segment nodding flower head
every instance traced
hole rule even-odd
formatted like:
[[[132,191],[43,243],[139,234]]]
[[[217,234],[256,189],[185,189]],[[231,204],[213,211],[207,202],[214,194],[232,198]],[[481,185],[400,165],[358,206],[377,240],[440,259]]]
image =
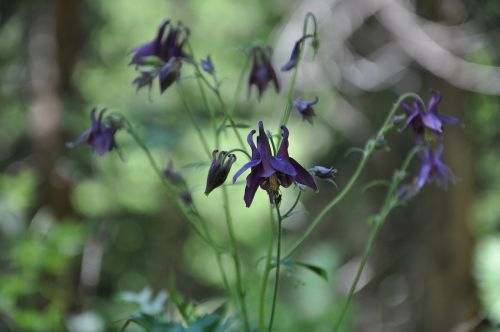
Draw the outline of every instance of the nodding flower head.
[[[335,179],[337,175],[337,170],[332,167],[316,166],[315,166],[311,168],[310,167],[309,172],[315,176],[321,179],[332,183],[335,184]]]
[[[402,103],[402,107],[407,113],[406,121],[401,131],[407,129],[410,125],[417,136],[417,140],[432,138],[427,135],[430,131],[440,135],[443,133],[443,124],[456,125],[460,123],[456,118],[448,116],[438,111],[438,106],[442,98],[441,93],[434,91],[430,100],[429,101],[426,109],[420,101],[415,100],[412,107],[406,103]]]
[[[248,95],[250,95],[251,86],[255,85],[258,91],[258,99],[260,100],[270,81],[272,81],[275,87],[277,93],[280,91],[280,85],[275,71],[271,63],[272,50],[269,48],[256,47],[251,50],[252,64],[250,75],[248,81]]]
[[[415,183],[415,187],[416,191],[420,190],[424,185],[436,181],[441,186],[446,189],[449,182],[454,182],[454,176],[450,169],[445,165],[442,159],[444,148],[441,143],[434,151],[430,145],[426,146],[424,151],[420,154],[421,162],[421,166],[420,171]]]
[[[302,116],[303,120],[305,120],[312,124],[312,120],[315,115],[315,110],[311,107],[319,102],[319,98],[315,96],[315,99],[307,101],[302,100],[298,99],[295,99],[293,105],[294,108],[297,109]]]
[[[289,71],[294,68],[295,68],[299,60],[302,45],[304,41],[308,38],[313,38],[313,35],[306,35],[302,37],[301,37],[295,44],[292,50],[292,52],[290,58],[286,64],[282,66],[281,71]],[[317,39],[312,39],[315,40]]]
[[[252,151],[252,159],[239,170],[233,177],[233,184],[246,170],[251,169],[250,173],[246,179],[246,184],[244,200],[248,208],[251,204],[259,186],[268,193],[271,203],[279,205],[281,196],[280,193],[280,186],[287,188],[295,182],[317,190],[317,186],[311,174],[294,159],[288,155],[288,140],[289,132],[286,126],[282,126],[283,136],[281,144],[275,156],[272,155],[270,144],[264,129],[262,121],[259,121],[259,135],[257,139],[257,146],[254,144],[253,137],[256,131],[252,130],[248,135],[247,139]]]
[[[226,180],[231,168],[233,164],[236,160],[236,156],[233,154],[229,154],[225,151],[221,151],[215,150],[213,153],[213,160],[208,173],[206,186],[205,193],[207,195],[216,188],[222,185]]]
[[[182,65],[182,61],[190,61],[190,56],[184,52],[184,48],[189,36],[189,30],[180,23],[175,26],[166,21],[160,27],[154,40],[139,46],[134,49],[131,64],[143,67],[147,66],[148,70],[142,70],[140,75],[134,81],[138,89],[144,86],[151,86],[154,76],[159,78],[161,92],[163,92],[180,76],[180,72]]]
[[[71,148],[83,142],[92,147],[96,151],[98,155],[103,156],[108,152],[118,148],[115,139],[115,135],[120,126],[118,121],[104,121],[104,114],[107,109],[102,109],[97,117],[96,116],[97,109],[93,108],[91,112],[91,123],[92,125],[90,129],[82,133],[75,141],[68,143],[68,147]]]

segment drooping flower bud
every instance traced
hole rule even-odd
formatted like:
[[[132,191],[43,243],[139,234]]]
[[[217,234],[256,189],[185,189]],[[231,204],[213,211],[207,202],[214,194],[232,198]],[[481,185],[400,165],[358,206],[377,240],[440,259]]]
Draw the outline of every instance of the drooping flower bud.
[[[236,156],[233,154],[229,154],[225,151],[213,150],[213,160],[208,173],[206,186],[205,193],[207,195],[216,188],[220,186],[224,183],[227,178],[231,168],[233,164],[236,160]]]
[[[334,181],[337,175],[337,170],[332,167],[316,166],[315,166],[309,169],[310,173],[319,178],[332,183],[335,184],[335,182]]]

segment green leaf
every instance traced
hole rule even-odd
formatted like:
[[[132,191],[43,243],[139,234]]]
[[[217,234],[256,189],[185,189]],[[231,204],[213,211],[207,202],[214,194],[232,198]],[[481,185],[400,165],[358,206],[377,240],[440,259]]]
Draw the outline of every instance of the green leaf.
[[[290,267],[296,266],[304,268],[314,273],[326,281],[328,281],[328,275],[325,269],[319,266],[312,264],[304,262],[287,259],[286,260],[282,260],[281,264]]]

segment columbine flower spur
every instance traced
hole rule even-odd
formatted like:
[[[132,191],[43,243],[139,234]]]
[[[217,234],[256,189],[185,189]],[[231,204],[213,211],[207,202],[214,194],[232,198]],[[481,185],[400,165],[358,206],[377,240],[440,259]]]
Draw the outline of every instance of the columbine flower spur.
[[[233,184],[247,169],[251,168],[251,172],[247,177],[244,198],[247,208],[251,205],[256,192],[259,186],[267,192],[272,203],[279,204],[280,200],[280,194],[279,190],[280,186],[287,188],[295,182],[302,184],[311,188],[317,191],[317,186],[311,174],[294,159],[288,156],[288,140],[289,132],[286,126],[282,126],[283,136],[282,141],[276,156],[272,156],[270,144],[263,125],[262,121],[259,121],[259,134],[256,147],[252,138],[256,131],[252,130],[248,135],[247,139],[252,151],[252,160],[243,166],[233,177]]]

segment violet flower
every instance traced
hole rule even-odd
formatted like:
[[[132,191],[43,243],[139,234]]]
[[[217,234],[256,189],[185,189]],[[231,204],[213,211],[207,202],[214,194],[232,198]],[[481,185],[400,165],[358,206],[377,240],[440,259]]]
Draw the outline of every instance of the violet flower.
[[[68,147],[72,148],[81,143],[84,142],[92,147],[96,151],[98,155],[103,156],[108,152],[118,148],[114,137],[119,127],[114,126],[110,123],[104,123],[103,119],[106,109],[101,110],[97,118],[96,117],[96,108],[93,108],[91,112],[91,117],[92,127],[88,130],[84,132],[74,141],[67,144]]]
[[[252,130],[248,135],[247,139],[252,151],[252,160],[243,166],[233,177],[233,183],[247,170],[251,167],[251,171],[246,180],[246,184],[244,200],[248,208],[251,204],[259,186],[267,192],[272,203],[279,204],[281,198],[279,191],[280,186],[287,188],[295,182],[305,185],[317,191],[316,183],[310,173],[305,169],[294,159],[288,156],[288,140],[289,132],[286,126],[281,126],[283,133],[282,141],[276,156],[272,156],[270,144],[264,129],[262,121],[259,121],[259,134],[256,147],[252,138],[256,131]]]
[[[427,146],[425,150],[420,154],[420,157],[422,162],[420,171],[415,184],[415,188],[418,192],[425,184],[435,181],[444,188],[446,189],[449,182],[454,182],[454,176],[450,169],[446,166],[442,160],[443,150],[444,152],[444,147],[441,143],[434,152],[431,146]]]
[[[272,81],[275,87],[277,93],[280,91],[280,85],[275,71],[271,63],[271,56],[272,52],[270,48],[264,48],[256,47],[251,50],[252,61],[252,65],[248,82],[248,95],[250,95],[251,86],[255,85],[258,91],[258,99],[260,100],[270,81]]]
[[[294,108],[297,109],[302,116],[303,120],[305,120],[312,124],[312,119],[315,115],[315,113],[312,107],[312,106],[317,104],[319,102],[319,98],[315,96],[315,99],[308,101],[301,100],[299,99],[295,99],[293,105]]]
[[[425,110],[421,102],[415,100],[413,104],[413,108],[406,103],[402,103],[402,108],[406,111],[407,115],[406,122],[401,131],[402,131],[411,126],[416,134],[418,139],[420,139],[425,136],[426,128],[438,134],[443,134],[443,124],[456,125],[460,124],[456,118],[448,116],[438,111],[438,105],[442,98],[441,94],[439,92],[433,91],[432,96],[427,105],[427,110]]]
[[[139,77],[134,80],[134,84],[136,84],[138,89],[146,85],[150,86],[154,77],[158,76],[160,84],[160,91],[163,92],[180,76],[180,72],[182,65],[182,61],[190,61],[190,56],[185,53],[183,49],[189,36],[189,30],[180,23],[176,26],[170,25],[170,21],[166,20],[160,27],[154,40],[139,46],[134,49],[131,64],[142,67],[146,66],[153,67],[146,71],[142,71]]]
[[[215,71],[210,55],[208,55],[206,59],[202,59],[201,62],[201,66],[204,71],[212,75]]]
[[[220,154],[216,149],[213,154],[213,160],[208,173],[206,186],[205,193],[207,195],[216,188],[222,185],[226,180],[231,168],[233,164],[236,160],[236,156],[233,154],[229,154],[225,151],[221,151]]]
[[[295,44],[291,54],[290,58],[286,64],[281,67],[281,71],[288,71],[296,67],[297,63],[298,63],[302,44],[308,38],[313,37],[313,35],[306,35],[302,37],[295,43]]]

